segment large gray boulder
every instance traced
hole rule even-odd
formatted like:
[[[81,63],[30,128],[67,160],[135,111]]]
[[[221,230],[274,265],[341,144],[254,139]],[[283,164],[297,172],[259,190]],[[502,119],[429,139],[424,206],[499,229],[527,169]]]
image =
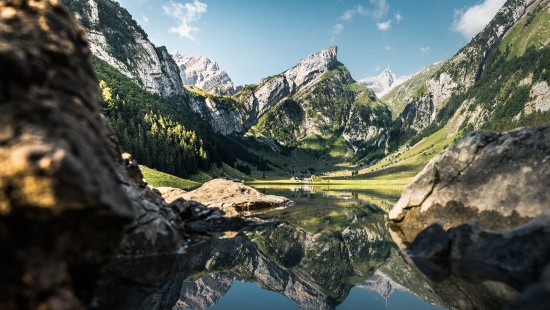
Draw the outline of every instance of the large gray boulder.
[[[420,232],[435,221],[439,221],[445,229],[460,225],[473,218],[486,227],[499,230],[506,230],[525,223],[550,209],[550,125],[537,128],[524,128],[505,133],[496,133],[484,131],[472,133],[432,160],[411,182],[389,215],[390,220],[397,222],[405,240],[410,241]]]
[[[420,174],[413,180],[388,216],[395,224],[392,229],[401,243],[408,244],[405,257],[431,280],[436,291],[449,306],[461,309],[494,309],[509,305],[514,309],[531,308],[530,305],[544,304],[545,292],[549,291],[548,277],[543,277],[544,270],[550,268],[550,156],[550,124],[537,128],[522,128],[506,133],[476,132],[469,135],[432,160]]]

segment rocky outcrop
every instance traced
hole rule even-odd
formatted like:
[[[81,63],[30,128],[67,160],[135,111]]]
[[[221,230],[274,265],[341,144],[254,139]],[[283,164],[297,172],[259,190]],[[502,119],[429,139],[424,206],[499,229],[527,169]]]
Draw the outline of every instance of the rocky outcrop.
[[[545,81],[540,81],[532,86],[530,92],[530,96],[533,100],[531,102],[527,103],[524,109],[524,113],[528,115],[536,112],[545,112],[550,110],[550,85]],[[528,83],[531,84],[531,82]]]
[[[331,46],[318,53],[313,54],[301,60],[293,67],[283,73],[289,87],[291,93],[296,92],[298,88],[300,88],[306,85],[333,67],[337,62],[337,46]]]
[[[259,118],[268,110],[281,100],[307,86],[333,67],[337,62],[337,46],[331,46],[320,52],[311,55],[299,61],[296,65],[279,75],[262,80],[256,89],[247,101],[250,110],[255,112],[255,117]]]
[[[394,221],[400,238],[407,242],[414,240],[405,251],[413,263],[433,281],[437,292],[450,305],[461,309],[500,308],[537,281],[543,281],[532,290],[538,292],[549,284],[541,278],[544,269],[550,262],[550,216],[549,202],[550,170],[550,125],[537,128],[524,128],[505,133],[475,132],[469,135],[432,160],[426,167],[409,185],[396,205],[389,214],[389,218]]]
[[[218,63],[213,61],[206,57],[202,56],[197,56],[189,57],[177,52],[172,55],[181,72],[181,78],[184,85],[193,85],[209,93],[220,95],[232,95],[240,89],[240,87],[236,87],[226,72],[220,69]]]
[[[548,208],[550,179],[550,126],[544,126],[533,129],[520,129],[506,133],[476,132],[469,135],[432,160],[415,178],[409,185],[389,215],[390,219],[399,223],[403,230],[407,240],[411,240],[422,230],[436,220],[441,221],[444,228],[450,228],[464,223],[474,217],[483,225],[489,228],[503,230],[518,226],[540,215]]]
[[[253,210],[287,206],[290,202],[287,198],[283,197],[263,194],[254,189],[239,182],[234,182],[222,179],[215,179],[204,184],[199,188],[193,191],[180,195],[184,200],[199,202],[211,208],[217,208],[222,210],[229,216],[238,214]]]
[[[162,73],[159,80],[158,89],[159,93],[166,96],[183,93],[183,86],[179,76],[180,76],[180,71],[177,65],[172,58],[165,47],[157,47],[156,50],[160,65]]]
[[[178,199],[180,199],[183,194],[187,193],[186,191],[178,188],[166,187],[158,187],[156,188],[155,188],[161,195],[165,200],[166,202],[171,203]]]
[[[402,125],[406,128],[414,130],[415,132],[419,132],[426,128],[430,124],[435,120],[436,114],[436,108],[433,101],[428,97],[423,97],[412,101],[407,105],[403,111],[398,117]]]
[[[372,108],[367,106],[358,105],[354,105],[351,109],[349,118],[345,127],[342,137],[352,145],[357,152],[363,146],[365,146],[380,150],[384,150],[388,135],[388,130],[391,126],[391,113],[387,108],[380,106]]]

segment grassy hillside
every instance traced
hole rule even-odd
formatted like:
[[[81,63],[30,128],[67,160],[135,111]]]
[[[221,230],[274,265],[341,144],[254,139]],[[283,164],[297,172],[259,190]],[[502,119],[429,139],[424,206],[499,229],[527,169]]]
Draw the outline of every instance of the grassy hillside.
[[[200,183],[193,181],[181,178],[149,168],[145,166],[140,166],[143,175],[148,184],[154,187],[171,187],[178,188],[186,190],[200,186]]]
[[[524,55],[528,47],[532,47],[538,49],[549,44],[550,38],[550,8],[548,0],[539,0],[537,4],[533,5],[525,17],[505,35],[499,46],[500,51],[508,54],[507,59],[510,60],[514,57],[519,57]]]

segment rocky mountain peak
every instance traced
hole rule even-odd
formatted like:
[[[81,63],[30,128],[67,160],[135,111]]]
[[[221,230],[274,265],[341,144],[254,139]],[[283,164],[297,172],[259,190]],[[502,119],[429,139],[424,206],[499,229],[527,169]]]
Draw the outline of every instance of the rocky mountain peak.
[[[399,77],[394,73],[388,67],[381,72],[378,76],[367,77],[358,81],[358,83],[371,89],[379,98],[390,92],[394,88],[408,80],[409,76],[401,76]]]
[[[179,67],[182,80],[184,85],[193,85],[207,92],[222,95],[230,95],[235,93],[237,89],[228,74],[219,67],[218,63],[204,56],[186,56],[180,52],[176,52],[171,56]]]
[[[328,70],[337,63],[337,46],[331,46],[319,52],[312,54],[301,60],[293,67],[284,73],[286,79],[289,83],[292,92],[298,88],[308,83]]]
[[[297,66],[306,66],[310,64],[316,64],[319,66],[323,66],[329,69],[333,64],[337,62],[337,53],[338,49],[337,46],[331,46],[326,48],[320,52],[313,54],[305,58],[298,63]]]

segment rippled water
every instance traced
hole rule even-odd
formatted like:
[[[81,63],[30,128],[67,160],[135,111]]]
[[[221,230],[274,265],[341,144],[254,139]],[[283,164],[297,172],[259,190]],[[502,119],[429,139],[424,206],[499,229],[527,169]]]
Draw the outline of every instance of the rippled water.
[[[149,258],[138,261],[118,262],[111,270],[111,278],[105,281],[103,292],[98,298],[99,304],[122,309],[346,309],[440,309],[441,303],[437,296],[418,274],[409,268],[401,257],[386,228],[385,213],[397,199],[398,193],[361,190],[345,190],[332,187],[297,187],[257,188],[264,193],[286,196],[296,202],[295,206],[253,215],[262,218],[280,220],[282,224],[260,231],[235,233],[231,237],[207,241],[191,249],[186,255]]]

